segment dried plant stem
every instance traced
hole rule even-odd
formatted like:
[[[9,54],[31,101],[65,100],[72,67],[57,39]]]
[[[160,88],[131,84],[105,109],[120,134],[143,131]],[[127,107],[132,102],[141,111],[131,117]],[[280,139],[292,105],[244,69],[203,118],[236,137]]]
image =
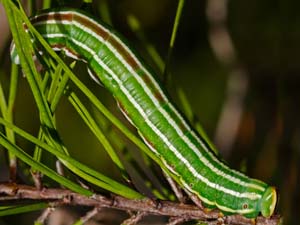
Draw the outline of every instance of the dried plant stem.
[[[147,213],[145,212],[139,212],[133,215],[129,218],[124,221],[123,221],[122,225],[133,225],[137,224],[140,220],[142,220],[143,217],[147,215]]]
[[[225,217],[217,210],[213,210],[209,211],[205,210],[201,210],[195,205],[164,201],[155,200],[146,198],[141,200],[128,199],[120,196],[114,196],[109,198],[102,195],[95,194],[91,198],[65,189],[53,188],[39,190],[36,187],[9,183],[5,184],[0,184],[0,203],[5,203],[12,201],[34,200],[44,201],[50,203],[59,203],[60,205],[87,206],[99,208],[112,208],[127,211],[136,212],[141,215],[146,214],[159,215],[171,217],[175,219],[178,218],[185,218],[185,221],[193,220],[208,221],[217,221],[221,218],[225,224],[254,225],[255,221],[243,217],[239,215],[234,215]],[[270,218],[259,217],[255,220],[257,225],[275,225],[280,223],[280,216],[273,216]]]
[[[53,207],[49,207],[45,209],[36,221],[37,222],[41,223],[39,224],[44,224],[48,217],[54,210],[54,209]]]
[[[94,210],[89,211],[86,215],[81,218],[81,220],[83,224],[87,222],[89,220],[94,217],[100,212],[100,208],[95,207],[95,208],[92,209]]]

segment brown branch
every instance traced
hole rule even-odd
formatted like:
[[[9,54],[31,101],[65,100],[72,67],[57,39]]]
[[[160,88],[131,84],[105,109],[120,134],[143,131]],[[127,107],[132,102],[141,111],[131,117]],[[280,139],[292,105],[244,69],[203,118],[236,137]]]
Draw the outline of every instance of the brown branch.
[[[92,209],[94,210],[89,211],[85,216],[81,217],[82,224],[84,224],[89,220],[94,217],[100,212],[100,208],[95,207],[95,208]]]
[[[125,220],[125,222],[124,220],[122,224],[127,225],[133,225],[137,224],[140,220],[142,220],[143,217],[147,215],[147,213],[145,212],[139,212],[133,215],[128,219]]]
[[[49,216],[54,210],[54,209],[53,207],[49,207],[47,208],[46,208],[38,218],[36,221],[37,222],[41,223],[39,224],[44,224],[46,220]]]
[[[182,223],[188,221],[187,218],[183,217],[174,217],[176,218],[172,217],[169,219],[169,221],[167,225],[177,225]]]
[[[120,196],[114,196],[109,198],[102,195],[96,194],[91,197],[84,196],[66,189],[52,188],[40,190],[32,186],[21,185],[10,183],[0,184],[0,203],[10,203],[11,201],[34,200],[43,201],[51,204],[59,202],[62,205],[85,206],[100,208],[112,208],[127,211],[131,211],[143,214],[143,213],[155,215],[159,215],[177,218],[185,218],[186,221],[193,220],[208,221],[212,222],[220,219],[224,221],[224,224],[254,225],[254,220],[245,218],[239,215],[235,215],[223,217],[221,213],[217,210],[205,211],[207,210],[201,210],[195,205],[179,203],[167,201],[152,200],[147,198],[139,200],[128,199]],[[280,221],[280,216],[273,216],[270,218],[259,217],[255,220],[257,225],[277,225]]]
[[[173,191],[179,202],[184,203],[186,202],[185,196],[183,194],[182,190],[174,180],[164,171],[163,172],[163,173],[170,186]]]
[[[43,185],[42,182],[42,174],[38,171],[31,170],[30,172],[34,183],[36,188],[38,189],[42,189]]]

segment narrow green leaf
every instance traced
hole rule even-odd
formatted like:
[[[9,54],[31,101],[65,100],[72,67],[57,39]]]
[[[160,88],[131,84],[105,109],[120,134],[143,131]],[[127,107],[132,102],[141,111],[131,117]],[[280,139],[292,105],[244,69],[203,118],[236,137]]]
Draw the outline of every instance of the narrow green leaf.
[[[8,150],[14,154],[21,160],[35,169],[41,172],[50,178],[54,180],[64,186],[72,190],[81,194],[89,196],[93,194],[92,192],[86,189],[85,189],[64,177],[58,174],[54,171],[45,165],[35,161],[34,159],[19,147],[9,141],[6,136],[1,133],[0,131],[0,144]]]
[[[46,203],[38,203],[34,204],[29,204],[23,205],[9,206],[8,208],[4,209],[0,209],[0,217],[3,216],[5,216],[17,214],[30,212],[40,210],[48,207],[48,204]]]
[[[36,30],[32,25],[23,11],[22,10],[21,16],[31,32],[35,35],[38,40],[48,53],[59,63],[70,78],[74,83],[89,99],[113,124],[117,127],[134,143],[140,148],[153,158],[156,162],[162,165],[163,165],[160,161],[142,142],[142,141],[129,131],[129,129],[123,124],[114,116],[110,113],[91,91],[76,77],[69,68],[63,61],[53,50],[43,38]]]
[[[175,40],[177,34],[178,28],[179,23],[181,18],[183,6],[184,6],[185,0],[179,0],[176,13],[175,19],[172,31],[171,39],[170,40],[168,52],[167,57],[165,64],[165,67],[163,73],[163,78],[165,83],[169,81],[171,77],[170,76],[168,70],[169,65],[174,46]]]
[[[17,88],[18,72],[17,67],[18,66],[14,65],[11,68],[11,75],[8,102],[6,102],[6,100],[3,89],[1,83],[0,84],[0,108],[3,118],[11,122],[13,121],[13,110]],[[8,155],[9,157],[10,175],[10,179],[14,180],[16,178],[17,162],[16,158],[13,154],[9,153]],[[14,134],[12,130],[6,127],[5,128],[5,132],[8,138],[11,142],[15,143],[15,138]]]
[[[33,33],[36,38],[41,44],[49,54],[51,56],[61,65],[63,69],[74,83],[89,99],[110,121],[134,143],[157,163],[163,168],[165,168],[165,167],[159,158],[155,156],[155,155],[152,151],[148,149],[140,139],[130,132],[128,128],[109,112],[102,104],[92,93],[72,72],[68,67],[62,60],[51,48],[48,44],[43,38],[36,30],[29,21],[23,11],[20,15],[21,15],[29,30]],[[66,165],[67,167],[70,165]]]
[[[48,102],[51,102],[54,97],[54,96],[56,92],[56,90],[59,84],[61,76],[62,68],[61,66],[57,66],[55,70],[53,75],[51,84],[49,89],[48,98],[47,97]]]
[[[93,133],[94,133],[97,138],[102,144],[104,148],[109,155],[112,160],[117,166],[121,171],[124,176],[128,179],[130,179],[129,178],[122,163],[119,158],[114,149],[103,133],[100,128],[92,117],[88,111],[76,95],[72,92],[69,96],[68,98],[71,103],[81,117]]]
[[[7,110],[9,115],[12,116],[14,105],[16,97],[16,95],[18,88],[18,66],[14,64],[13,63],[11,67],[10,82],[9,94],[8,101],[8,108]]]
[[[46,98],[43,93],[42,86],[42,81],[36,69],[33,61],[32,56],[34,52],[31,41],[28,35],[24,30],[23,21],[25,22],[28,27],[32,26],[23,9],[21,5],[18,0],[20,10],[14,4],[9,1],[5,0],[4,2],[8,2],[5,5],[6,11],[10,11],[13,16],[12,18],[8,17],[17,50],[19,55],[22,68],[25,75],[32,91],[35,100],[40,113],[40,119],[43,125],[47,127],[52,130],[53,138],[50,138],[51,143],[66,154],[68,154],[67,149],[63,147],[62,143],[56,130],[55,127],[50,108],[47,102]]]
[[[67,155],[57,150],[51,146],[34,137],[23,130],[7,122],[0,118],[0,123],[14,130],[15,133],[23,137],[29,141],[37,145],[58,157],[68,165],[70,170],[79,176],[88,181],[96,185],[114,193],[121,195],[128,198],[142,198],[143,196],[137,192],[126,186],[121,184],[114,180],[98,172],[79,162]],[[32,166],[43,173],[45,173],[34,166]],[[49,136],[47,135],[44,137],[46,138]],[[0,145],[1,143],[1,137],[0,139]],[[47,134],[47,131],[44,132]]]
[[[185,3],[185,0],[179,0],[179,2],[177,8],[175,19],[173,27],[172,34],[170,42],[170,48],[171,50],[174,46],[175,40],[177,33],[179,23],[181,18],[182,12],[183,7]]]

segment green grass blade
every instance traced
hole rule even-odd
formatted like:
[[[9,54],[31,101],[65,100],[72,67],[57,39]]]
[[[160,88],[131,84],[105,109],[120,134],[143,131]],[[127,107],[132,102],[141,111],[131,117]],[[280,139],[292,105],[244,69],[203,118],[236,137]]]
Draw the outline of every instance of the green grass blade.
[[[53,99],[51,99],[51,109],[54,113],[56,109],[58,104],[64,93],[67,86],[68,80],[69,82],[69,77],[66,75],[65,75],[61,77],[61,80],[53,97]]]
[[[54,60],[58,62],[58,64],[62,66],[63,69],[73,82],[89,99],[96,107],[99,110],[122,132],[135,144],[143,151],[148,155],[157,163],[163,168],[164,168],[164,166],[160,159],[155,156],[152,151],[151,151],[146,147],[142,141],[131,132],[130,132],[128,128],[109,112],[102,104],[92,93],[87,87],[83,85],[81,81],[75,76],[69,68],[63,61],[51,48],[48,44],[42,37],[35,29],[29,21],[24,12],[22,11],[20,15],[26,24],[29,30],[33,33],[36,38]]]
[[[52,77],[52,81],[49,89],[48,98],[47,97],[48,102],[52,102],[52,100],[54,97],[56,93],[56,90],[59,85],[60,80],[61,76],[62,68],[61,66],[57,66],[55,69],[55,70]],[[54,112],[53,110],[52,113]]]
[[[178,28],[179,23],[181,18],[182,12],[183,7],[185,3],[185,0],[179,0],[179,2],[177,8],[175,19],[174,23],[171,37],[170,42],[170,48],[171,50],[174,46],[175,40],[177,34]]]
[[[13,110],[17,88],[18,73],[17,66],[13,65],[11,69],[11,74],[10,85],[8,101],[7,103],[6,100],[2,86],[1,82],[0,84],[0,110],[2,114],[3,118],[11,122],[13,121]],[[10,171],[10,179],[15,180],[16,177],[17,163],[16,157],[13,154],[9,153],[8,155],[9,159]],[[5,132],[8,138],[11,142],[15,143],[15,138],[14,134],[12,130],[6,127],[5,128]]]
[[[9,96],[8,101],[8,105],[7,112],[8,110],[8,115],[12,116],[13,112],[14,105],[16,97],[17,90],[18,84],[18,66],[14,64],[12,64],[11,68],[10,81]]]
[[[76,95],[72,92],[73,93],[70,93],[68,98],[70,102],[84,121],[97,138],[102,144],[104,148],[109,155],[112,160],[117,166],[121,171],[123,175],[126,179],[130,179],[129,178],[122,163],[119,158],[114,149],[97,124],[88,111]]]
[[[39,110],[41,123],[45,126],[52,130],[53,138],[49,139],[53,145],[54,145],[59,149],[67,154],[68,154],[66,148],[63,148],[62,143],[56,130],[55,127],[50,108],[48,104],[42,88],[42,80],[37,71],[35,65],[33,61],[32,56],[34,54],[33,45],[30,38],[24,29],[23,21],[26,22],[32,26],[26,15],[19,2],[20,10],[11,2],[7,0],[3,0],[3,4],[7,13],[9,23],[15,43],[16,48],[18,53],[23,71],[26,76],[28,82],[33,94],[36,103]]]
[[[41,44],[49,54],[54,59],[59,63],[70,78],[74,83],[89,99],[113,124],[117,127],[135,144],[149,155],[151,155],[151,158],[156,158],[156,157],[142,142],[142,141],[129,131],[129,129],[123,124],[106,109],[103,105],[95,96],[72,72],[69,68],[63,61],[52,49],[39,33],[36,30],[32,25],[28,19],[24,12],[23,11],[20,15],[28,27],[29,29],[36,37]],[[159,162],[158,158],[156,161]]]
[[[48,207],[48,204],[46,203],[36,203],[34,204],[19,205],[13,206],[9,206],[8,208],[4,209],[0,209],[0,217],[2,216],[6,216],[13,215],[17,214],[30,212],[40,210]]]
[[[68,156],[49,145],[34,137],[23,130],[4,120],[0,117],[0,123],[14,130],[15,133],[23,137],[29,141],[39,146],[52,154],[56,155],[58,157],[63,161],[68,164],[69,169],[84,179],[96,185],[105,189],[129,198],[139,198],[143,197],[143,196],[130,188],[117,182],[114,180],[96,171]],[[45,134],[48,132],[44,130]],[[45,135],[47,139],[48,135]],[[1,138],[0,143],[1,145]]]
[[[46,101],[39,87],[42,86],[37,83],[42,81],[35,79],[34,73],[35,68],[32,68],[30,64],[27,60],[25,56],[26,50],[22,49],[24,52],[18,52],[22,63],[23,61],[23,70],[24,70],[30,75],[26,75],[31,85],[39,109],[41,113],[41,118],[45,125],[48,134],[50,134],[49,129],[55,131],[53,122],[51,119],[51,114],[49,108],[44,104]],[[16,14],[22,18],[30,30],[37,33],[33,33],[40,38],[41,44],[46,46],[46,49],[53,53],[53,58],[57,60],[63,67],[67,72],[71,73],[70,70],[54,52],[43,39],[42,37],[38,36],[39,35],[33,27],[25,14],[22,10],[18,11],[14,5],[10,6],[15,9]],[[64,163],[68,168],[78,175],[92,182],[92,183],[96,183],[101,186],[105,186],[105,185],[98,180],[91,176],[90,176],[71,164],[72,163]],[[123,191],[125,187],[123,187],[118,190],[114,190],[114,192],[123,195],[138,197],[141,197],[141,195],[137,193],[132,194],[133,192],[128,190],[128,194]],[[16,37],[17,41],[15,43],[17,48],[21,48],[20,45],[21,41]],[[64,147],[56,144],[55,146],[60,148],[65,149]],[[56,151],[56,156],[60,157],[64,155],[59,154],[59,156]],[[110,189],[109,185],[106,185],[105,190],[106,189]],[[32,56],[29,54],[27,54],[27,58],[30,58]],[[57,144],[59,140],[54,139]],[[17,26],[14,23],[13,26]],[[10,8],[8,9],[13,11]],[[114,181],[109,181],[112,182]]]
[[[164,83],[166,83],[171,79],[170,74],[168,71],[168,69],[170,62],[171,57],[173,50],[176,37],[178,29],[178,26],[181,18],[183,6],[184,6],[185,0],[179,0],[176,13],[175,19],[172,31],[171,39],[170,40],[169,47],[168,51],[167,56],[163,73],[163,77]]]
[[[36,161],[29,155],[19,147],[9,141],[6,136],[1,133],[0,131],[0,144],[4,147],[9,151],[16,155],[17,157],[25,163],[29,165],[33,168],[39,171],[62,185],[72,190],[81,194],[89,196],[93,194],[92,192],[86,189],[85,189],[64,177],[58,174],[54,171],[48,167]]]

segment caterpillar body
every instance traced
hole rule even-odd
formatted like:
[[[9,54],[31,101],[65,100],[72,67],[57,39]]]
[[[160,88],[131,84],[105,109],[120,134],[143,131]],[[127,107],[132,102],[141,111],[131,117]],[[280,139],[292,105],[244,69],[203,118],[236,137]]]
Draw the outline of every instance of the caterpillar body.
[[[273,214],[277,200],[276,189],[261,181],[249,177],[237,171],[230,168],[217,158],[203,138],[193,130],[180,113],[173,105],[152,72],[148,69],[124,39],[116,31],[84,12],[73,9],[58,9],[60,10],[45,11],[31,18],[32,23],[54,50],[62,50],[69,56],[76,59],[85,61],[96,76],[92,78],[100,81],[113,95],[125,116],[137,129],[143,140],[167,168],[167,173],[176,179],[180,186],[186,191],[195,195],[209,208],[218,208],[225,214],[241,214],[249,218],[254,218],[260,213],[267,218]],[[19,58],[16,49],[12,44],[11,57],[15,63],[19,63]]]

